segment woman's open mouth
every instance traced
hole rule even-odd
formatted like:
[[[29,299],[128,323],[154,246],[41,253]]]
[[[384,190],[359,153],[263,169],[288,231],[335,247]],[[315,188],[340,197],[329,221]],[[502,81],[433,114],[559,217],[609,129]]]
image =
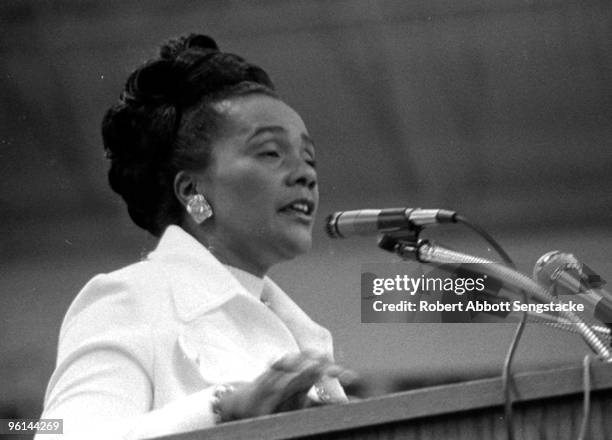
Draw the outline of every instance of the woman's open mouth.
[[[313,201],[305,198],[301,198],[295,200],[279,209],[279,212],[288,215],[294,216],[299,219],[306,221],[309,223],[312,221],[315,206]]]

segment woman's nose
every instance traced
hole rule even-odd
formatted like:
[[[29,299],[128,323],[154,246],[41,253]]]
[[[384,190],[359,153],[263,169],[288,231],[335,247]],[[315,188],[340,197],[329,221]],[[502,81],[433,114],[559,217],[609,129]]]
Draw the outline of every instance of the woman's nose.
[[[317,174],[313,166],[308,160],[301,157],[297,158],[297,157],[292,160],[292,170],[289,176],[289,183],[292,185],[296,184],[305,186],[309,189],[313,189],[317,183]]]

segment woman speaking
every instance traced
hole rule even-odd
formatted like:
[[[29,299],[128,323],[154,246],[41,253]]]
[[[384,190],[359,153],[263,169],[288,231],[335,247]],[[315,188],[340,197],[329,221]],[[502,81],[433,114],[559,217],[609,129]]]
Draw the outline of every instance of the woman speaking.
[[[112,189],[123,197],[133,222],[161,239],[146,259],[114,272],[93,277],[71,304],[60,330],[57,364],[46,393],[43,418],[63,418],[64,435],[57,438],[144,438],[204,428],[223,422],[302,408],[310,405],[347,401],[337,377],[344,371],[333,362],[331,333],[314,322],[266,275],[271,266],[309,251],[318,198],[314,145],[300,116],[278,97],[266,72],[240,57],[220,51],[213,38],[193,34],[163,44],[159,56],[132,72],[118,103],[107,111],[102,126],[104,145],[110,162],[109,181]]]

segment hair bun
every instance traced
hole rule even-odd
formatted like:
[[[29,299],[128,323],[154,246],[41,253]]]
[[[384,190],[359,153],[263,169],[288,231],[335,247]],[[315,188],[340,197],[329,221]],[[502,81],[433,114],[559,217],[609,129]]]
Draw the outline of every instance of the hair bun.
[[[189,48],[195,47],[203,49],[210,49],[214,50],[219,51],[219,48],[217,44],[214,39],[206,35],[196,34],[192,34],[188,36],[186,46]]]
[[[174,60],[180,56],[185,51],[189,49],[195,49],[201,52],[219,52],[220,50],[214,39],[206,35],[192,33],[188,35],[180,37],[177,39],[172,39],[160,47],[160,58],[168,60]]]
[[[183,92],[179,86],[185,81],[185,71],[184,64],[189,64],[191,56],[187,52],[195,49],[201,58],[202,53],[211,54],[219,53],[218,45],[211,37],[199,34],[191,34],[168,42],[160,48],[160,59],[148,62],[142,67],[134,72],[128,79],[121,98],[125,103],[139,105],[157,105],[161,104],[176,105],[181,104]],[[185,56],[189,59],[184,60]]]

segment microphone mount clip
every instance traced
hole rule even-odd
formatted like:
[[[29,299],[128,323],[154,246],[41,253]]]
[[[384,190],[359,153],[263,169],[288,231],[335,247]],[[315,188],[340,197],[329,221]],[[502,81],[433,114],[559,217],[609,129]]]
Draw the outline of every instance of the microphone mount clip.
[[[378,247],[386,251],[397,254],[404,259],[418,259],[418,249],[422,240],[420,240],[419,235],[423,228],[424,227],[415,227],[408,229],[403,229],[398,231],[383,233],[378,242]]]

